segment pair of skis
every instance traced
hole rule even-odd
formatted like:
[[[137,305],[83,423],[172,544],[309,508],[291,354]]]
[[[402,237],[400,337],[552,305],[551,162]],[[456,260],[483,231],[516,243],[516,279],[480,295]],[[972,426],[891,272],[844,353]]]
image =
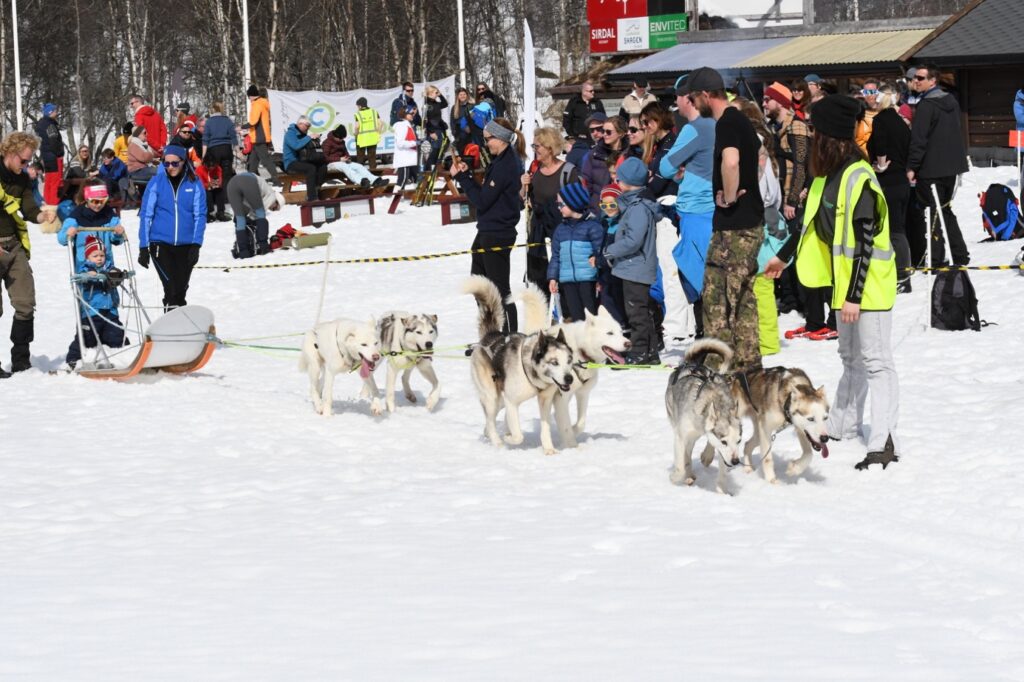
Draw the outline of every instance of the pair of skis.
[[[417,186],[412,199],[412,205],[419,207],[426,205],[432,205],[434,194],[434,189],[436,182],[439,168],[449,145],[449,139],[446,132],[442,138],[440,146],[438,150],[436,161],[431,172],[422,178]]]

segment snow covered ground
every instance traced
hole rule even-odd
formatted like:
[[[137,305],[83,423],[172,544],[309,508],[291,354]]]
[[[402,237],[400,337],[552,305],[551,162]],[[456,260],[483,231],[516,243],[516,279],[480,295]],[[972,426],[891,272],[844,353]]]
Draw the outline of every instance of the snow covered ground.
[[[770,487],[758,474],[731,473],[734,497],[714,494],[714,472],[698,467],[697,487],[670,485],[671,438],[663,404],[667,372],[606,372],[600,379],[582,446],[547,458],[539,450],[536,407],[524,406],[525,446],[496,451],[482,437],[483,418],[463,359],[437,359],[444,397],[432,415],[422,407],[426,383],[414,377],[419,406],[399,398],[396,414],[373,418],[353,376],[338,378],[333,418],[315,416],[293,354],[222,348],[200,374],[141,378],[124,384],[45,374],[60,365],[74,329],[64,254],[52,237],[34,234],[38,304],[34,369],[0,384],[0,680],[342,680],[455,679],[1024,680],[1024,479],[1017,453],[1024,388],[1024,279],[1013,272],[972,272],[983,318],[998,323],[978,333],[925,331],[926,275],[915,275],[915,292],[898,298],[894,338],[901,388],[902,459],[889,470],[854,471],[864,446],[843,441],[796,480],[782,473],[799,448],[790,432],[776,442],[780,485]],[[335,266],[330,270],[325,317],[365,317],[394,308],[440,314],[441,347],[474,341],[475,305],[458,290],[469,264],[466,256],[408,263]],[[197,270],[188,300],[214,309],[220,337],[230,340],[304,331],[315,319],[321,269]],[[333,223],[334,258],[430,253],[469,247],[473,225],[441,227],[436,206]],[[841,370],[833,343],[784,340],[782,353],[767,362],[803,367],[833,395]],[[973,171],[955,204],[969,242],[981,238],[976,193],[996,178],[1017,189],[1011,168]],[[216,223],[208,229],[201,265],[229,264],[230,226]],[[971,245],[975,264],[1008,264],[1021,242]],[[161,291],[152,270],[138,276],[145,300],[158,305]],[[271,254],[262,263],[322,258],[321,250]],[[0,349],[7,362],[10,307],[0,321]],[[273,223],[299,222],[291,207]],[[295,337],[257,342],[293,347]],[[523,272],[524,253],[515,251],[514,271]],[[780,321],[783,330],[800,322],[791,314]]]

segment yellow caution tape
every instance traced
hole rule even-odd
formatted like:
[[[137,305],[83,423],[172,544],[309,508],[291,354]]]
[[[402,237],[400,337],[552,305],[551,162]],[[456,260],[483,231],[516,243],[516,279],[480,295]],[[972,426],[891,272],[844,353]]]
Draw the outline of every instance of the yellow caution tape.
[[[501,246],[440,253],[416,255],[341,259],[327,261],[333,265],[408,262],[437,259],[479,253],[486,253],[537,246],[544,246],[545,242],[540,243],[527,243],[515,244],[508,247]],[[311,261],[267,264],[204,266],[197,266],[193,269],[204,269],[228,271],[239,269],[266,269],[305,266],[322,266],[325,261],[321,260]]]

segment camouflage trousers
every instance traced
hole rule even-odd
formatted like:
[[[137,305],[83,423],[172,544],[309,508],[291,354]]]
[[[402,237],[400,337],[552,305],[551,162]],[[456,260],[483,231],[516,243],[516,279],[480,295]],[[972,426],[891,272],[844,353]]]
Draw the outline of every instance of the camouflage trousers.
[[[734,370],[761,367],[757,303],[754,291],[754,281],[758,271],[757,256],[763,240],[763,227],[749,229],[714,231],[707,252],[703,289],[703,312],[705,337],[717,338],[729,344],[735,350]]]

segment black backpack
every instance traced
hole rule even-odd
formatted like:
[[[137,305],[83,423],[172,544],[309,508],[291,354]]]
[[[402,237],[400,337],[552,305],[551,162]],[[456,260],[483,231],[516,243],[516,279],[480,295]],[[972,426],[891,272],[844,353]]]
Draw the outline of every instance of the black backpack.
[[[955,331],[969,329],[980,331],[982,324],[978,309],[978,302],[974,288],[966,271],[957,270],[948,272],[940,272],[936,274],[932,290],[932,303],[931,326],[937,329]]]
[[[1009,240],[1024,237],[1024,220],[1021,216],[1018,200],[1011,189],[1001,184],[993,183],[979,197],[982,213],[984,230],[989,234],[989,240]]]

